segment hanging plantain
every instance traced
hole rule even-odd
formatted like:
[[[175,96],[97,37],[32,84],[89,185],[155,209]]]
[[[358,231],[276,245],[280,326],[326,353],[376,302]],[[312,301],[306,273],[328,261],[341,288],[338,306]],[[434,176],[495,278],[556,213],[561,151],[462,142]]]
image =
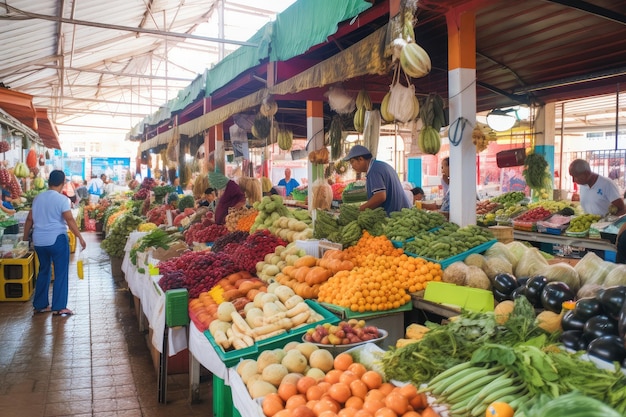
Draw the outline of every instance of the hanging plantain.
[[[340,115],[335,114],[332,119],[330,124],[329,131],[329,140],[331,148],[331,159],[336,160],[340,158],[342,149],[342,124]]]

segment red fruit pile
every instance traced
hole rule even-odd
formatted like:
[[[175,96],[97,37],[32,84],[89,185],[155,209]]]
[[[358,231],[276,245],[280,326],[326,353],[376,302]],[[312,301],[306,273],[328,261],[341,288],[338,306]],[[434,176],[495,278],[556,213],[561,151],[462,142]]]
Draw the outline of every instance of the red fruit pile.
[[[208,251],[192,251],[184,253],[179,257],[158,263],[160,273],[163,275],[159,282],[161,288],[166,292],[173,285],[177,288],[188,288],[190,298],[197,298],[203,292],[208,291],[221,279],[235,272],[240,271],[239,266],[235,263],[231,257],[221,253],[215,253]]]
[[[515,221],[532,222],[543,220],[550,216],[552,213],[548,210],[542,207],[536,207],[531,209],[519,216],[514,219]]]
[[[229,244],[224,247],[222,253],[227,253],[237,260],[242,269],[254,274],[256,271],[256,263],[263,260],[268,253],[273,253],[276,247],[280,245],[286,246],[288,244],[284,240],[272,234],[267,230],[262,230],[250,235],[243,243],[238,245],[234,244]]]
[[[205,221],[201,223],[196,223],[191,225],[184,233],[184,237],[187,244],[191,245],[195,242],[204,243],[213,242],[220,237],[229,233],[227,228],[223,225],[219,225]]]

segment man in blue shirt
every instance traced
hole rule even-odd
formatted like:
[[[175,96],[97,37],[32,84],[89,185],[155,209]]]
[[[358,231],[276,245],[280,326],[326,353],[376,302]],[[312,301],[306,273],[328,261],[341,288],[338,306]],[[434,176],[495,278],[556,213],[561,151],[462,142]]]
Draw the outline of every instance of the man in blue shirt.
[[[292,178],[291,177],[291,170],[290,168],[286,168],[284,172],[285,176],[285,178],[281,179],[278,184],[278,186],[284,186],[285,188],[285,195],[288,196],[292,193],[293,189],[294,189],[300,185],[298,181]]]
[[[401,183],[396,172],[391,166],[384,162],[374,159],[369,149],[360,145],[355,145],[344,159],[345,161],[349,161],[354,170],[361,173],[366,173],[366,187],[368,200],[360,206],[360,210],[362,211],[368,208],[374,209],[378,207],[383,207],[389,216],[390,212],[399,211],[403,208],[410,208],[411,204],[404,191]]]

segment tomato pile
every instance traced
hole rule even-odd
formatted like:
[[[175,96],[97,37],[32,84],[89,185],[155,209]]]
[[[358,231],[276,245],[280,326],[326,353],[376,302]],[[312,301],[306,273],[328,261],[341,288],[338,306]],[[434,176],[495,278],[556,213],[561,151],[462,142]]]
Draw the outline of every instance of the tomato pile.
[[[536,207],[531,209],[519,216],[515,218],[515,221],[532,222],[543,220],[550,216],[552,213],[548,210],[542,207]]]

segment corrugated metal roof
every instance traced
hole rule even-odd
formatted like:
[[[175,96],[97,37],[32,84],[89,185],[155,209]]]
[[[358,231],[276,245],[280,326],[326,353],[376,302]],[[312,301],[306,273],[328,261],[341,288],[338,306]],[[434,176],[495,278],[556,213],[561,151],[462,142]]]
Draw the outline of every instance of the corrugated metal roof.
[[[51,0],[6,0],[0,10],[1,29],[0,34],[0,81],[15,90],[34,95],[34,106],[49,108],[51,119],[57,123],[62,135],[84,125],[105,126],[123,120],[119,135],[123,136],[141,119],[156,112],[214,62],[220,45],[205,39],[217,36],[217,0],[109,0],[105,2],[90,0],[59,2]],[[447,98],[447,15],[454,6],[476,8],[477,89],[478,111],[515,104],[515,99],[528,99],[536,103],[551,102],[614,92],[626,77],[626,2],[609,0],[566,1],[562,0],[527,0],[520,2],[501,0],[419,0],[415,31],[419,42],[431,56],[433,70],[429,76],[413,81],[419,93],[435,91]],[[252,0],[226,1],[225,38],[247,40],[273,13],[291,2],[268,1],[259,6]],[[306,52],[304,57],[312,62],[325,59],[348,47],[384,23],[386,19],[378,19],[344,36],[333,36],[325,43]],[[374,102],[380,102],[392,79],[388,76],[368,76],[346,81],[343,86],[353,93],[366,85]],[[243,96],[258,88],[257,84],[242,83],[235,93]],[[204,36],[205,40],[163,36],[166,32],[183,36]],[[599,110],[600,103],[593,103],[588,110],[610,112],[613,107],[607,102],[608,109]],[[324,99],[321,89],[306,95],[310,99]],[[388,7],[388,0],[373,0],[374,4]],[[225,44],[226,52],[235,49],[237,45]],[[295,101],[304,96],[283,97]],[[257,25],[247,22],[254,17]]]
[[[97,126],[103,129],[112,125],[111,118],[123,121],[120,136],[143,117],[152,113],[192,82],[205,69],[218,62],[220,48],[229,53],[294,0],[280,0],[268,2],[260,6],[251,0],[224,1],[225,24],[223,37],[233,42],[222,45],[209,41],[218,38],[219,0],[109,0],[105,1],[5,0],[0,8],[0,19],[2,26],[0,33],[0,82],[14,90],[34,95],[34,106],[49,109],[50,117],[63,133],[75,129],[69,126]]]

